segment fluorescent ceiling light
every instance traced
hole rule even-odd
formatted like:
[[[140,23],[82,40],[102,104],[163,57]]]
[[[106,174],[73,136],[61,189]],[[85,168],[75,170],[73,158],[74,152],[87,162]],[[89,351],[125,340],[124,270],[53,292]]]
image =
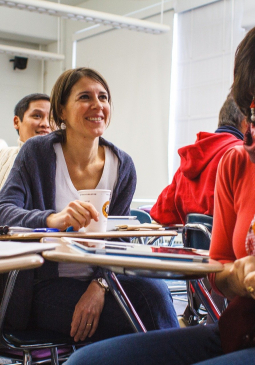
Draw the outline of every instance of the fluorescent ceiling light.
[[[0,43],[0,53],[4,53],[9,54],[16,56],[31,58],[39,60],[56,61],[64,60],[65,56],[62,54],[53,53],[37,50],[23,48],[19,47],[15,47],[6,45],[1,45]]]
[[[0,0],[0,5],[18,9],[25,10],[61,17],[67,19],[96,23],[114,27],[115,28],[122,28],[155,34],[165,33],[169,31],[170,27],[165,25],[142,20],[96,11],[90,10],[83,8],[72,6],[40,0]]]

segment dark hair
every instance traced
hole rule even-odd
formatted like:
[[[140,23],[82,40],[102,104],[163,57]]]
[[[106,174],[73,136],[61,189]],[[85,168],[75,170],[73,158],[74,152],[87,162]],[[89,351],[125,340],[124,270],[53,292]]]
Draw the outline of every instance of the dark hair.
[[[232,87],[232,93],[235,100],[237,104],[243,113],[247,117],[247,121],[251,122],[250,118],[251,116],[250,105],[255,94],[255,28],[252,28],[247,34],[237,48],[235,56],[234,75],[234,81]]]
[[[25,112],[28,110],[28,109],[31,102],[39,100],[45,100],[50,101],[50,97],[46,94],[37,93],[33,93],[33,94],[28,95],[21,99],[16,105],[14,109],[14,115],[19,117],[22,123]]]
[[[107,83],[103,77],[96,71],[90,68],[80,67],[82,68],[71,69],[64,72],[57,80],[52,90],[51,95],[51,105],[50,114],[52,117],[50,121],[52,127],[57,126],[59,129],[62,122],[61,115],[61,107],[66,104],[71,92],[72,88],[81,78],[86,77],[94,80],[102,85],[107,92],[108,96],[108,101],[111,106],[111,95],[109,87]]]
[[[245,117],[238,107],[234,100],[233,95],[229,94],[221,109],[219,114],[219,118],[218,127],[227,125],[235,127],[240,130],[242,126],[242,122]]]

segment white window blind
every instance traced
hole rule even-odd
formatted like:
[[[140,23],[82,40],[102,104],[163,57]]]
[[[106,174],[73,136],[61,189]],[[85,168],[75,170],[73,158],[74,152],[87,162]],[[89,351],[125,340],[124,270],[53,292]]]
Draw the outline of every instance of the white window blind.
[[[173,86],[174,106],[175,112],[170,122],[169,161],[169,173],[170,181],[179,164],[179,157],[176,151],[181,147],[195,142],[196,134],[200,131],[214,132],[217,127],[219,111],[228,93],[233,80],[233,65],[235,50],[244,35],[244,31],[241,27],[242,11],[242,0],[223,0],[202,7],[178,14],[174,42],[177,42],[175,62],[176,82]]]

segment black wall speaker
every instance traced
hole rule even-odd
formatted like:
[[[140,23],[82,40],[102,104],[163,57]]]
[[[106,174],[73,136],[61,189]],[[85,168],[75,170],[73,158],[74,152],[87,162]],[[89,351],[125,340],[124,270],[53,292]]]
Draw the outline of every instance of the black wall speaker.
[[[22,69],[20,70],[26,69],[27,65],[28,58],[15,56],[14,59],[11,59],[10,62],[13,62],[13,68],[15,71],[16,67],[18,69]]]

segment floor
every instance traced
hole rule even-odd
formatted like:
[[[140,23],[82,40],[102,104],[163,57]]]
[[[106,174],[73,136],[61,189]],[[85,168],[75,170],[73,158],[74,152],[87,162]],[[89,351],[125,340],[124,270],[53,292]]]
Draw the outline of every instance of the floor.
[[[172,294],[174,306],[176,310],[177,316],[181,316],[184,312],[185,309],[187,305],[186,285],[186,281],[176,280],[166,280],[166,282]]]

